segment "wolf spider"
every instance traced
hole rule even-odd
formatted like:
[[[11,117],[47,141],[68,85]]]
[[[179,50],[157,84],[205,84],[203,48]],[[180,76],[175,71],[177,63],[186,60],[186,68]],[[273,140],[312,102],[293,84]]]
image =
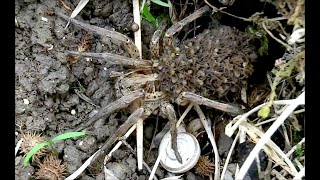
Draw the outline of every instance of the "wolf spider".
[[[218,102],[205,97],[206,95],[198,91],[206,91],[206,89],[197,91],[196,88],[207,88],[207,84],[206,75],[214,78],[216,77],[223,79],[223,75],[219,76],[214,70],[209,67],[201,74],[203,78],[191,79],[182,79],[176,85],[178,74],[176,77],[174,70],[170,69],[171,65],[183,68],[187,61],[183,59],[185,56],[181,50],[186,50],[186,46],[181,43],[179,47],[174,45],[174,35],[181,30],[184,26],[207,13],[211,11],[208,6],[204,6],[172,26],[165,32],[162,45],[160,46],[162,33],[165,29],[165,25],[161,26],[154,34],[150,42],[152,60],[144,60],[140,58],[136,47],[128,37],[120,33],[95,26],[86,24],[74,19],[70,19],[70,22],[76,26],[101,36],[103,41],[111,39],[116,42],[120,42],[130,54],[131,58],[109,53],[95,53],[77,52],[69,51],[69,55],[74,55],[93,58],[104,59],[109,62],[129,67],[131,71],[127,73],[113,73],[112,76],[116,78],[116,93],[118,100],[105,107],[102,107],[98,113],[82,125],[77,130],[86,128],[99,119],[105,118],[115,111],[121,109],[128,108],[132,113],[129,117],[134,114],[139,118],[145,119],[152,114],[157,114],[169,120],[172,142],[171,146],[174,151],[178,161],[182,162],[181,158],[177,149],[177,143],[176,139],[177,135],[176,125],[177,121],[176,114],[172,103],[185,106],[189,103],[203,105],[234,114],[240,114],[243,110],[237,106]],[[204,61],[213,62],[215,58],[213,54],[218,52],[213,49],[206,49],[202,46],[196,46],[196,51],[200,53],[205,50],[209,52],[208,56],[200,59],[199,64]],[[198,76],[190,72],[193,70],[187,70],[184,78],[190,78]],[[226,52],[231,63],[233,53],[238,55],[227,48]],[[67,16],[57,12],[55,13],[60,17],[68,21]],[[217,43],[213,39],[209,40],[205,38],[204,41],[212,44]],[[223,32],[223,29],[216,31],[207,31],[206,34]],[[230,64],[223,62],[220,67],[225,68]],[[110,151],[108,144],[104,146],[103,150]],[[241,58],[233,61],[242,63]],[[198,62],[191,62],[195,68]],[[246,70],[240,65],[242,67],[234,70]],[[137,113],[138,109],[140,112],[143,106],[143,113]],[[245,77],[236,77],[236,79],[247,78]],[[233,49],[238,49],[237,44]],[[195,52],[190,51],[191,55]],[[202,73],[200,71],[193,73]],[[212,79],[209,82],[214,83]],[[195,88],[187,88],[191,86]],[[185,69],[180,70],[185,72]]]

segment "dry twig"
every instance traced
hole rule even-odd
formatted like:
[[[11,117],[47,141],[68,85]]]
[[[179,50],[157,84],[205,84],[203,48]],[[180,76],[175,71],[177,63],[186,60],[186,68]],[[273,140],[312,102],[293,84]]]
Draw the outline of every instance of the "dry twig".
[[[261,138],[260,140],[253,149],[241,168],[239,172],[236,177],[236,179],[243,179],[246,173],[251,165],[253,161],[256,156],[266,143],[267,142],[271,139],[270,138],[279,127],[294,110],[297,106],[306,104],[305,103],[305,92],[301,93],[296,99],[292,100],[292,102],[289,106],[279,117],[271,126],[267,131]]]
[[[214,158],[215,166],[214,180],[219,180],[220,176],[220,159],[218,149],[212,132],[211,127],[211,121],[209,124],[205,117],[204,113],[203,112],[198,104],[196,104],[195,103],[194,108],[197,112],[202,123],[207,133],[209,139],[212,145],[214,153],[215,159]]]

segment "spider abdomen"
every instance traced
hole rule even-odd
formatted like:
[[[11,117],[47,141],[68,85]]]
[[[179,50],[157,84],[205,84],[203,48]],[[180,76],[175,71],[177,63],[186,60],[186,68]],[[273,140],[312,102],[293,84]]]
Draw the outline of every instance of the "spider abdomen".
[[[230,92],[235,93],[239,93],[243,84],[253,72],[252,63],[257,57],[252,46],[250,46],[249,41],[244,33],[227,26],[219,26],[218,28],[207,30],[193,38],[183,41],[181,45],[177,48],[172,49],[171,52],[164,52],[164,55],[160,59],[159,65],[161,66],[161,70],[158,70],[160,82],[160,89],[176,97],[180,92],[185,91],[193,92],[205,97],[209,98],[213,96],[221,98]]]

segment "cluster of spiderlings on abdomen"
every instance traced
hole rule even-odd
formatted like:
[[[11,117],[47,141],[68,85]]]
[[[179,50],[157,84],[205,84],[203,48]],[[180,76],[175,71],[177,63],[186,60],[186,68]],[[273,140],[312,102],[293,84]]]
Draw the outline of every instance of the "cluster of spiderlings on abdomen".
[[[216,97],[220,98],[226,95],[230,92],[235,93],[239,93],[243,84],[253,72],[252,62],[257,57],[244,33],[227,26],[221,26],[211,30],[207,30],[194,38],[183,41],[181,45],[172,50],[165,49],[164,55],[160,59],[159,65],[157,69],[160,78],[160,82],[159,86],[161,90],[166,92],[175,97],[181,92],[186,91],[192,92],[208,98]]]

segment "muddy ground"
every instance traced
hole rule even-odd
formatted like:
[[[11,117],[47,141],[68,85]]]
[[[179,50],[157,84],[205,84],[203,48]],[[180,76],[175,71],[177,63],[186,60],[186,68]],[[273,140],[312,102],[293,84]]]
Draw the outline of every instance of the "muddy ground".
[[[15,43],[16,55],[15,68],[16,136],[16,144],[22,138],[22,134],[29,132],[38,132],[48,138],[73,130],[97,112],[99,108],[107,105],[116,99],[115,95],[114,80],[109,75],[111,71],[121,71],[122,67],[118,65],[112,65],[93,59],[73,59],[67,58],[66,50],[77,51],[79,45],[86,36],[89,40],[91,46],[86,51],[95,52],[109,52],[125,56],[130,56],[123,48],[112,42],[105,44],[96,36],[72,25],[65,29],[66,21],[56,16],[54,12],[58,10],[67,15],[71,13],[61,2],[73,10],[80,0],[61,1],[49,0],[20,0],[15,2],[15,12],[17,23],[15,30]],[[81,166],[87,158],[91,156],[116,130],[127,118],[130,114],[120,111],[115,113],[108,118],[97,121],[90,129],[91,134],[83,138],[66,140],[56,143],[55,147],[59,154],[59,158],[67,165],[65,177],[71,174]],[[92,0],[76,18],[86,23],[109,29],[115,30],[133,38],[131,27],[133,21],[132,4],[126,0],[112,1]],[[149,173],[145,168],[138,172],[136,157],[128,147],[123,146],[114,153],[112,160],[107,163],[107,168],[112,171],[118,179],[148,179]],[[146,163],[152,168],[158,153],[156,148],[149,151],[157,122],[157,132],[160,132],[167,122],[155,115],[145,121],[145,141]],[[20,150],[15,160],[16,169],[15,179],[35,179],[39,168],[36,162],[27,167],[23,167],[24,153]],[[149,45],[150,39],[156,27],[143,19],[142,24],[143,58],[150,59]],[[78,178],[84,180],[99,179],[105,179],[100,167],[90,167]],[[221,133],[217,139],[220,154],[225,158],[233,140]],[[196,174],[194,168],[185,174],[184,179],[207,179]],[[158,180],[171,175],[160,166],[156,173]],[[220,113],[215,114],[206,111],[206,114],[214,120],[222,116],[230,121],[230,116]],[[216,120],[217,131],[223,131],[225,123]],[[78,91],[91,99],[93,103],[89,103],[78,95]],[[135,139],[134,135],[128,141],[135,151]],[[205,146],[208,142],[203,134],[203,139],[200,143]],[[213,157],[208,148],[204,148],[203,151]],[[186,107],[181,107],[177,110],[181,114]],[[233,164],[242,157],[232,159]]]

